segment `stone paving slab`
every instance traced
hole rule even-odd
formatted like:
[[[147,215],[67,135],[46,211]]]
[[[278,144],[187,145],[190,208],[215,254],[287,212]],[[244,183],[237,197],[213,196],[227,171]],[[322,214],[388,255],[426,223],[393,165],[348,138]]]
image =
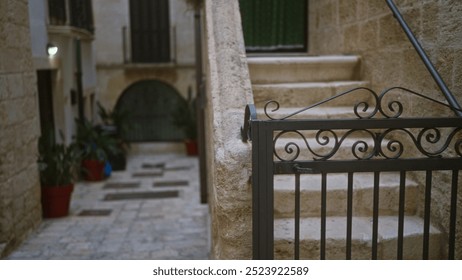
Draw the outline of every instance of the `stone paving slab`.
[[[189,181],[187,180],[176,180],[174,181],[171,180],[167,181],[160,181],[154,182],[154,187],[179,187],[183,186],[185,187],[189,185]]]
[[[104,200],[107,201],[118,200],[135,199],[139,200],[140,199],[157,199],[174,198],[178,197],[178,191],[163,191],[159,192],[139,192],[109,193],[105,195]]]
[[[76,184],[71,203],[70,216],[63,218],[45,219],[40,226],[8,259],[115,259],[209,259],[209,218],[208,205],[200,205],[198,162],[197,157],[188,157],[181,153],[155,154],[138,153],[129,156],[127,170],[114,172],[111,177],[102,182],[80,182]],[[104,189],[106,183],[131,182],[133,173],[143,172],[143,165],[150,162],[165,162],[164,168],[171,168],[160,177],[156,178],[146,176],[137,178],[138,188],[130,189],[131,192],[154,192],[153,184],[156,180],[173,181],[187,181],[189,185],[180,187],[170,186],[164,189],[179,191],[178,198],[156,199],[137,199],[110,201],[103,200],[107,193],[127,192],[127,189]],[[107,209],[112,211],[109,216],[77,216],[82,210]],[[188,166],[189,168],[174,168],[179,166]]]
[[[140,184],[136,181],[134,182],[110,182],[104,185],[103,189],[123,189],[138,188]]]

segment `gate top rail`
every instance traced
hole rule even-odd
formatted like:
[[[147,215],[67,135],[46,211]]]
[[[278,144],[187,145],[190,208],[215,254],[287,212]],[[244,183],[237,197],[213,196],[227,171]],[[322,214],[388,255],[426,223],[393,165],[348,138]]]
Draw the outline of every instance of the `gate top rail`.
[[[400,101],[401,95],[394,99],[385,98],[392,92],[397,90],[402,93],[421,98],[443,108],[461,111],[451,106],[402,87],[394,87],[384,90],[380,95],[368,88],[361,87],[341,93],[317,103],[281,117],[274,116],[281,107],[277,101],[268,101],[264,107],[264,113],[268,119],[258,120],[257,111],[253,104],[246,105],[244,123],[241,129],[241,135],[244,142],[251,140],[253,122],[258,122],[261,127],[266,127],[274,134],[273,139],[274,156],[282,162],[301,161],[300,152],[308,153],[314,161],[334,159],[340,150],[344,150],[347,141],[355,140],[350,149],[351,160],[382,159],[395,159],[402,158],[406,151],[413,150],[413,156],[427,158],[442,158],[449,155],[457,158],[462,157],[462,119],[458,117],[404,117],[405,105]],[[369,101],[357,101],[352,110],[356,118],[336,119],[307,119],[293,118],[304,112],[350,94],[354,94],[359,91],[369,92]],[[285,142],[286,135],[295,136],[299,142]],[[313,134],[307,138],[306,131],[311,131]],[[358,134],[363,134],[359,140],[355,138]],[[319,152],[319,148],[325,149]],[[413,146],[408,145],[413,142]]]
[[[332,97],[328,98],[304,108],[298,110],[283,117],[277,118],[272,116],[271,113],[277,112],[280,108],[279,102],[271,100],[266,103],[264,107],[264,112],[266,117],[271,120],[287,120],[311,109],[327,104],[332,101],[348,95],[353,95],[361,91],[368,93],[372,100],[372,102],[366,100],[358,102],[353,106],[353,114],[359,119],[369,119],[382,117],[389,119],[396,119],[402,117],[405,107],[401,101],[397,100],[388,100],[387,97],[393,93],[397,92],[424,99],[438,106],[462,113],[462,109],[459,109],[447,104],[426,96],[410,89],[402,87],[392,87],[384,90],[379,94],[375,91],[366,87],[358,87],[340,93]]]

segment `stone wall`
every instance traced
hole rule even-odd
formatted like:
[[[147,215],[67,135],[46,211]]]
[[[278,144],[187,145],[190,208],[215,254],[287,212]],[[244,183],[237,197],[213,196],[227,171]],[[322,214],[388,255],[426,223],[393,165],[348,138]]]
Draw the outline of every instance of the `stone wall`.
[[[392,86],[403,86],[441,101],[446,101],[391,13],[385,1],[369,0],[310,0],[309,13],[309,52],[314,55],[327,54],[358,54],[363,58],[360,71],[362,79],[371,82],[371,88],[378,92]],[[460,103],[462,103],[462,35],[462,1],[454,0],[441,1],[429,0],[416,1],[404,0],[395,1],[405,18],[443,78]],[[432,222],[440,225],[441,229],[448,230],[448,217],[449,189],[439,182],[448,182],[450,178],[449,173],[440,173],[435,180],[432,199]],[[415,97],[399,98],[405,106],[405,115],[421,116],[440,115],[452,116],[451,112]],[[462,233],[462,195],[458,197],[458,231]],[[462,259],[462,244],[457,249],[457,257]],[[462,243],[462,234],[457,234],[458,245]],[[422,181],[424,177],[421,173],[416,179]]]
[[[251,145],[241,142],[240,128],[243,123],[244,111],[246,105],[253,102],[251,87],[247,64],[238,4],[238,0],[205,0],[204,50],[207,98],[206,111],[207,161],[207,178],[209,189],[209,201],[211,213],[212,235],[212,247],[211,258],[216,259],[250,259],[252,255],[251,231],[252,227],[251,218],[251,188],[249,181],[251,162]]]
[[[37,139],[39,131],[36,76],[33,66],[29,33],[28,0],[18,0],[16,1],[0,1],[0,155],[0,258],[12,251],[41,220],[40,189],[36,163],[37,151]]]
[[[404,86],[439,100],[445,100],[415,51],[391,13],[385,1],[365,0],[311,0],[309,8],[309,53],[314,54],[359,54],[362,58],[361,76],[365,80],[370,81],[374,90],[379,91],[392,86]],[[456,96],[459,102],[462,103],[462,31],[462,21],[460,17],[462,10],[462,2],[456,0],[446,1],[423,0],[419,1],[397,0],[396,2],[406,20],[446,82],[448,86]],[[411,109],[420,107],[422,100],[408,100]],[[413,111],[418,115],[427,115],[428,111],[423,110]]]

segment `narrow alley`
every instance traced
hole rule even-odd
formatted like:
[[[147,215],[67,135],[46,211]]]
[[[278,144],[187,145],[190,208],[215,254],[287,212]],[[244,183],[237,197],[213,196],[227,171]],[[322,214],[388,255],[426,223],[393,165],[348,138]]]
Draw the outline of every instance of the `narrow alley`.
[[[45,219],[41,225],[8,259],[44,260],[49,259],[123,260],[176,259],[209,259],[209,235],[208,206],[200,203],[199,193],[198,162],[197,157],[188,157],[180,152],[170,151],[168,146],[155,146],[159,144],[133,145],[130,153],[126,170],[113,172],[107,180],[95,183],[81,181],[76,184],[72,197],[70,214],[67,218]]]

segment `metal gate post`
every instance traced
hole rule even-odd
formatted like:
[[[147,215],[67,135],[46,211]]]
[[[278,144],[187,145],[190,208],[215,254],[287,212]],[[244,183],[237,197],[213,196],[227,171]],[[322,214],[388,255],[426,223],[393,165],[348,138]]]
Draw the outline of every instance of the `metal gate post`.
[[[251,122],[252,152],[252,189],[253,203],[252,207],[253,219],[253,259],[274,259],[274,242],[273,197],[273,190],[274,186],[273,181],[273,148],[272,131],[261,121],[256,120]]]

